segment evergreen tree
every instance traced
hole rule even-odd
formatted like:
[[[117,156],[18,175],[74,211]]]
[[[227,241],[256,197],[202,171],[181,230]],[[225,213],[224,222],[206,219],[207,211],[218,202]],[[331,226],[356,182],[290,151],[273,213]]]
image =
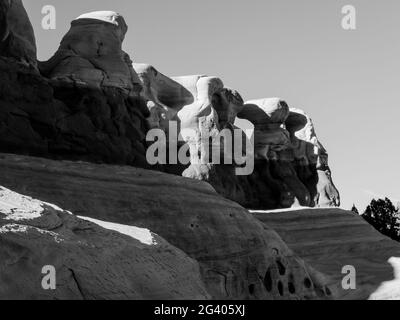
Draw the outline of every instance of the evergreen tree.
[[[354,214],[359,215],[359,212],[354,203],[353,206],[351,210]]]
[[[388,198],[385,198],[385,200],[381,199],[376,200],[372,200],[370,204],[366,209],[362,217],[369,223],[373,226],[380,232],[385,235],[395,240],[400,241],[400,231],[399,212]]]

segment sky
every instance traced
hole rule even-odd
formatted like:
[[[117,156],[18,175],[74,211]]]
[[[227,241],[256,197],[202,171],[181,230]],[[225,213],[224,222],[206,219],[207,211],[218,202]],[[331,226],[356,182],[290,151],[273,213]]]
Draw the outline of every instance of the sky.
[[[134,62],[151,64],[161,72],[169,76],[204,74],[220,77],[226,85],[239,91],[245,100],[272,97],[281,97],[291,106],[305,110],[313,119],[318,137],[328,151],[333,180],[341,194],[343,208],[350,208],[354,202],[362,212],[372,198],[387,196],[395,202],[400,202],[400,171],[397,164],[400,154],[399,136],[400,108],[400,40],[400,1],[396,0],[218,0],[112,0],[23,0],[35,30],[39,60],[48,60],[57,49],[62,37],[69,29],[72,20],[83,13],[100,10],[112,10],[120,13],[124,16],[129,28],[124,44],[124,50],[129,53]],[[342,7],[350,4],[356,8],[356,30],[343,30],[342,25]],[[43,30],[41,22],[44,16],[41,12],[44,5],[53,5],[56,10],[56,30]]]

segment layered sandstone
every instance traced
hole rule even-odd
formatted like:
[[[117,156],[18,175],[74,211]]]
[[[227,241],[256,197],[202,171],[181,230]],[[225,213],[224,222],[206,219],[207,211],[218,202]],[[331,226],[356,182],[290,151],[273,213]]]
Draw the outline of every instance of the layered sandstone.
[[[33,29],[21,0],[2,0],[0,3],[0,56],[4,56],[33,67],[35,69],[37,64],[36,57],[36,46],[34,33]]]
[[[400,280],[399,276],[400,244],[381,234],[360,217],[351,212],[339,209],[303,209],[291,211],[274,211],[270,212],[260,211],[253,212],[254,216],[267,226],[276,230],[285,242],[294,252],[305,260],[309,265],[327,276],[330,290],[332,290],[332,294],[341,299],[400,299]],[[354,273],[355,288],[346,290],[342,286],[343,278],[348,285],[349,281],[344,278],[349,274],[348,266],[353,267]]]
[[[201,280],[198,264],[179,249],[174,247],[157,235],[146,229],[110,223],[84,217],[80,218],[51,204],[27,197],[0,186],[0,299],[42,299],[94,299],[98,300],[109,299],[207,299],[209,296]],[[49,278],[54,274],[54,281]]]
[[[307,206],[338,206],[340,202],[339,194],[332,181],[327,152],[317,138],[311,119],[301,110],[291,109],[285,101],[279,98],[252,100],[244,103],[239,93],[224,87],[222,80],[215,77],[199,76],[167,77],[150,65],[142,64],[134,64],[144,89],[142,95],[147,102],[151,115],[149,119],[151,128],[159,128],[169,136],[170,123],[175,122],[182,140],[174,143],[179,144],[185,142],[190,155],[190,164],[173,169],[170,162],[163,170],[180,174],[186,177],[209,182],[220,194],[249,208],[284,208],[298,205]],[[242,130],[241,141],[234,141],[237,119],[245,119],[254,125],[253,146]],[[245,164],[252,167],[254,157],[254,169],[242,176],[236,170]],[[234,155],[238,146],[242,152],[238,161]],[[230,133],[231,141],[222,138],[227,129]],[[220,154],[216,161],[213,154]]]
[[[250,101],[246,102],[242,111],[238,114],[239,118],[250,121],[254,126],[255,169],[252,179],[257,181],[255,188],[261,193],[268,194],[268,197],[260,198],[256,201],[252,201],[246,206],[268,208],[289,207],[298,205],[305,206],[332,207],[341,205],[339,193],[333,183],[330,169],[328,165],[328,154],[318,139],[311,119],[305,112],[299,109],[289,108],[286,102],[278,98],[270,98]]]
[[[213,299],[302,299],[331,298],[329,288],[325,287],[325,281],[323,275],[311,269],[289,250],[282,240],[272,229],[265,227],[240,206],[219,196],[210,185],[204,182],[137,168],[50,160],[3,154],[0,158],[0,183],[10,189],[57,205],[78,215],[124,225],[148,229],[157,234],[198,262],[200,266],[201,277],[207,291]]]
[[[139,93],[141,86],[127,56],[120,48],[126,29],[123,19],[115,14],[110,16],[115,19],[114,23],[83,17],[74,21],[71,30],[64,39],[58,52],[48,63],[41,64],[40,71],[51,79],[44,77],[28,64],[22,64],[4,51],[0,51],[0,151],[35,155],[59,159],[83,160],[97,162],[129,164],[144,167],[148,166],[145,156],[146,149],[145,136],[147,129],[146,117],[150,114]],[[21,40],[19,44],[29,51],[30,42]],[[26,27],[28,36],[31,27]],[[27,24],[30,20],[22,21]],[[25,25],[21,24],[20,29]]]

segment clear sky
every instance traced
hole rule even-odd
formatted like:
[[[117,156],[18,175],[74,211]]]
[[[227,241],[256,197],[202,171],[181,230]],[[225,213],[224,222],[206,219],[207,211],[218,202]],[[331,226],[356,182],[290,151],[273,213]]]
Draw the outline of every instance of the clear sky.
[[[354,201],[362,211],[372,197],[387,196],[400,202],[400,173],[398,162],[400,156],[399,133],[400,111],[400,38],[400,0],[394,0],[208,0],[112,0],[23,0],[36,32],[39,60],[46,60],[55,52],[62,37],[68,31],[71,20],[83,13],[100,10],[112,10],[123,14],[129,27],[124,47],[134,61],[150,63],[166,75],[208,74],[222,78],[225,84],[239,91],[245,100],[278,96],[285,99],[290,106],[303,109],[313,118],[319,138],[328,150],[334,181],[340,191],[344,207],[350,207]],[[341,27],[342,7],[349,4],[355,6],[357,15],[357,30],[346,31]],[[44,5],[53,5],[56,9],[57,30],[42,30],[41,25],[42,15],[41,10]]]

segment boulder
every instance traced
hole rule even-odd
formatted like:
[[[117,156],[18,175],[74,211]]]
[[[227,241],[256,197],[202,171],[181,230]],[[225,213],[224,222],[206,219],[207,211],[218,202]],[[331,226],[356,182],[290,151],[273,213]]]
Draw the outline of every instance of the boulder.
[[[146,229],[123,225],[82,217],[80,218],[54,205],[19,194],[0,186],[0,299],[86,299],[106,300],[129,299],[208,299],[209,296],[201,280],[198,263],[157,235]],[[54,283],[48,278],[54,274]],[[48,285],[55,285],[50,290]]]

